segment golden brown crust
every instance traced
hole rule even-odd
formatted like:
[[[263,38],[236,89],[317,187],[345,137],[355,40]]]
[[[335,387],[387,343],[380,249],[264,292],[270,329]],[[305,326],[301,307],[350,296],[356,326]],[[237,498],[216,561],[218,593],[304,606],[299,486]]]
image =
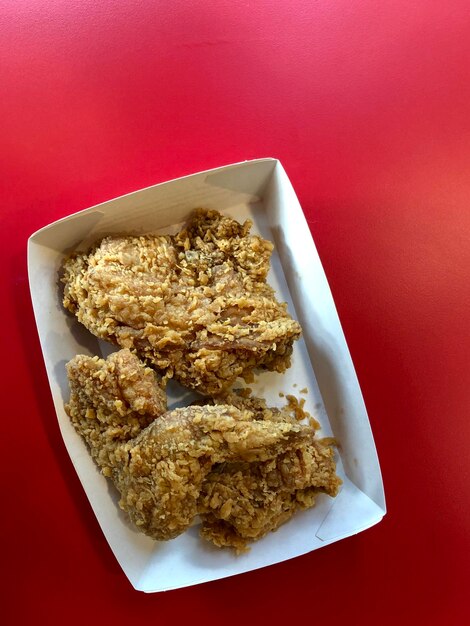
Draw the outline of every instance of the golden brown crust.
[[[244,461],[250,465],[252,461],[263,460],[276,457],[279,452],[295,447],[304,435],[302,426],[280,423],[264,423],[252,420],[250,413],[226,405],[224,406],[190,407],[171,411],[155,421],[134,440],[120,447],[116,455],[117,463],[113,471],[114,480],[121,494],[120,504],[141,531],[158,540],[171,539],[185,530],[192,522],[198,511],[201,489],[213,466],[232,460]]]
[[[228,546],[239,552],[246,549],[248,542],[256,540],[288,521],[296,511],[314,506],[317,494],[322,492],[334,497],[337,493],[342,481],[337,476],[331,441],[314,437],[319,425],[303,408],[304,402],[291,395],[287,396],[287,404],[281,408],[268,407],[265,400],[252,396],[249,390],[236,390],[213,399],[205,399],[200,403],[218,405],[229,404],[252,413],[253,419],[271,422],[298,424],[300,420],[308,421],[309,426],[304,428],[302,438],[293,449],[281,451],[275,458],[250,463],[228,462],[214,466],[204,483],[199,500],[199,512],[203,521],[201,535],[219,547]]]
[[[185,530],[199,513],[203,523],[200,535],[217,546],[229,546],[239,552],[244,550],[249,542],[256,540],[288,521],[297,510],[312,507],[319,491],[334,497],[341,483],[336,474],[331,441],[315,439],[315,427],[299,423],[299,406],[290,399],[286,407],[280,409],[268,407],[263,399],[253,397],[248,391],[232,392],[215,399],[207,399],[193,406],[166,412],[164,391],[156,374],[127,349],[111,354],[107,360],[82,356],[75,357],[67,366],[71,389],[71,398],[66,408],[73,424],[90,448],[93,457],[106,475],[112,478],[121,495],[120,504],[141,531],[158,540],[171,539]]]
[[[116,447],[136,436],[157,417],[166,411],[166,394],[159,378],[153,370],[145,366],[128,350],[124,349],[110,355],[107,360],[81,355],[74,357],[67,365],[67,373],[71,390],[70,399],[65,408],[75,428],[88,444],[91,454],[105,475],[109,475]]]
[[[332,449],[314,438],[313,429],[309,438],[305,436],[294,449],[279,453],[274,459],[250,463],[227,462],[214,467],[204,483],[199,500],[199,509],[203,522],[201,532],[204,537],[218,546],[229,546],[240,550],[250,541],[256,540],[288,521],[296,511],[314,506],[316,493],[322,492],[334,497],[337,494],[341,481],[336,474]]]
[[[274,292],[266,281],[273,244],[259,237],[249,235],[250,223],[241,224],[214,211],[200,209],[194,213],[187,227],[174,236],[107,237],[89,252],[68,259],[64,265],[64,305],[93,333],[120,346],[132,349],[163,373],[207,395],[217,395],[230,386],[238,376],[248,379],[256,367],[282,372],[289,367],[293,341],[300,336],[300,325],[288,315],[286,304],[277,302]]]

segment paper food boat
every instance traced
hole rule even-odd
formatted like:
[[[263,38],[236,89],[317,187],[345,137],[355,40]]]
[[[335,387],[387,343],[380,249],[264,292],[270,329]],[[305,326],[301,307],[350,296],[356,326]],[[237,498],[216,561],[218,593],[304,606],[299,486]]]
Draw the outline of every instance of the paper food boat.
[[[379,522],[385,513],[384,491],[375,446],[361,392],[325,274],[295,192],[280,162],[275,159],[260,159],[195,174],[138,191],[77,213],[49,225],[33,234],[28,241],[28,270],[34,312],[53,399],[61,432],[72,461],[100,525],[113,552],[132,585],[138,590],[153,592],[187,586],[237,574],[276,563],[311,551],[359,532]],[[254,224],[252,231],[274,242],[275,249],[268,281],[276,289],[279,300],[288,302],[290,312],[303,326],[303,338],[295,344],[292,366],[285,374],[261,373],[250,387],[273,407],[285,404],[279,393],[299,395],[300,389],[308,388],[305,407],[322,425],[320,436],[335,436],[339,443],[338,473],[344,482],[337,498],[320,495],[314,509],[297,513],[291,521],[253,545],[248,553],[236,556],[229,550],[220,550],[201,540],[196,526],[170,542],[157,542],[137,532],[117,505],[118,496],[114,488],[99,472],[80,437],[75,432],[62,406],[69,395],[64,364],[78,353],[105,356],[115,348],[95,338],[62,308],[58,274],[63,258],[75,249],[85,249],[90,243],[107,234],[174,232],[196,207],[217,209],[240,221],[250,218]],[[181,396],[181,388],[174,384],[169,393],[169,408],[190,400]]]

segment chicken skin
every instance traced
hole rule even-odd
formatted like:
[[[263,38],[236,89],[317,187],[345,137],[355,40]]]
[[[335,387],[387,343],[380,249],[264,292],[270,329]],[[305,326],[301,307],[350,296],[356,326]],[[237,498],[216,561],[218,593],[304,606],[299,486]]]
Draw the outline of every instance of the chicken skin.
[[[251,224],[248,220],[243,225],[215,211],[200,209],[194,212],[186,227],[175,236],[106,237],[88,252],[68,258],[64,265],[64,304],[92,333],[121,347],[130,348],[166,377],[174,377],[182,384],[208,396],[215,396],[229,388],[238,376],[249,380],[254,370],[259,368],[282,372],[289,367],[293,343],[302,333],[299,324],[290,317],[285,304],[277,301],[273,290],[266,282],[273,245],[259,236],[249,235]]]

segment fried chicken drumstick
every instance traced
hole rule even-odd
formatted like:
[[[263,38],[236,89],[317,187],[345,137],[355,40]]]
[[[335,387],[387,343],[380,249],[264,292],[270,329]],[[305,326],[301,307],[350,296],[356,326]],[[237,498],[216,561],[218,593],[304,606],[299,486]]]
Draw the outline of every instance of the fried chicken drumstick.
[[[186,228],[174,236],[106,237],[89,252],[69,258],[64,265],[64,306],[76,315],[80,322],[95,335],[125,348],[130,348],[164,374],[206,395],[214,396],[229,388],[238,376],[249,378],[255,368],[262,368],[282,372],[289,368],[293,342],[300,336],[300,325],[289,316],[285,303],[277,302],[273,289],[266,282],[273,245],[259,236],[249,236],[251,224],[248,220],[243,225],[215,211],[200,209],[194,212]]]
[[[198,513],[203,521],[201,535],[218,546],[230,546],[239,550],[289,519],[297,509],[312,506],[318,490],[335,496],[339,485],[331,449],[314,438],[314,428],[299,423],[286,411],[269,409],[263,400],[238,396],[234,394],[202,404],[166,412],[164,394],[158,377],[128,350],[121,350],[104,360],[79,355],[70,361],[67,368],[71,389],[71,397],[66,409],[75,427],[89,446],[93,457],[105,475],[112,478],[121,495],[120,505],[140,530],[158,540],[170,539],[185,531]]]

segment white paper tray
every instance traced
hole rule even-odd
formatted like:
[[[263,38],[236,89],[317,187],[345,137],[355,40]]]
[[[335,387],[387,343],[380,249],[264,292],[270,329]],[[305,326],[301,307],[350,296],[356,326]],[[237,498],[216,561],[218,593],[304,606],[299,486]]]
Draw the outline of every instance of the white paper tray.
[[[112,200],[57,221],[34,233],[28,241],[28,270],[32,300],[43,354],[60,429],[69,454],[107,540],[123,570],[136,589],[149,592],[178,588],[241,573],[295,557],[361,531],[379,522],[385,513],[384,491],[375,446],[361,392],[325,275],[301,208],[291,184],[280,162],[275,159],[260,159],[203,172],[161,184]],[[334,435],[341,444],[337,470],[345,483],[336,499],[321,495],[315,508],[298,514],[288,523],[253,545],[250,552],[237,557],[229,550],[219,550],[200,540],[197,526],[170,542],[156,542],[134,530],[118,506],[115,488],[99,473],[84,444],[71,425],[62,405],[69,395],[64,364],[77,353],[106,355],[115,348],[96,339],[62,308],[58,274],[64,256],[107,234],[118,233],[173,232],[196,207],[215,208],[241,221],[249,217],[254,221],[253,231],[276,243],[268,282],[275,288],[280,299],[288,302],[290,312],[303,326],[303,338],[295,344],[292,367],[284,374],[262,373],[250,387],[273,406],[284,404],[278,392],[298,394],[307,386],[306,407],[321,423],[323,436]],[[169,390],[169,408],[191,400],[175,383]]]

